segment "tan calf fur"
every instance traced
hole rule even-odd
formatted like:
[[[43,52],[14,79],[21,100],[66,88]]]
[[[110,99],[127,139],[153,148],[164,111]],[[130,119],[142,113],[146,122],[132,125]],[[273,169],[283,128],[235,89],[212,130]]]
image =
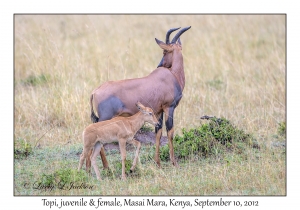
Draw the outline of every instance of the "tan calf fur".
[[[85,160],[89,158],[94,169],[98,180],[101,180],[100,172],[96,163],[96,158],[104,144],[108,143],[117,142],[119,143],[120,150],[122,163],[122,180],[126,179],[125,170],[126,148],[126,143],[132,144],[136,146],[136,152],[131,169],[131,172],[135,168],[137,161],[138,156],[141,145],[142,144],[133,138],[136,133],[143,125],[146,122],[150,123],[156,126],[159,124],[152,109],[144,106],[139,102],[137,102],[136,105],[139,110],[139,112],[132,116],[128,117],[116,117],[110,120],[102,121],[97,123],[91,124],[84,129],[83,134],[83,151],[80,157],[80,160],[78,170],[80,170]],[[92,155],[88,155],[92,149]]]

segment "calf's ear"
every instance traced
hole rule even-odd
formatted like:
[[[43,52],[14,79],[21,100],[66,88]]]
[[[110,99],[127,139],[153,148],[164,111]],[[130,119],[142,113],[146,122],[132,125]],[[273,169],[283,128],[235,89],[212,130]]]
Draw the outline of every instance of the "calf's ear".
[[[144,104],[142,104],[138,101],[136,104],[137,108],[140,110],[144,109],[146,108],[142,105]]]

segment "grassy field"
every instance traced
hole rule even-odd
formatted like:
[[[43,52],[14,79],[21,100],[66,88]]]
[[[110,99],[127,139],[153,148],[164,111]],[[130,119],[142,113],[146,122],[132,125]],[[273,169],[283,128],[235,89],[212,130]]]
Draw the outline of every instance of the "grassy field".
[[[285,15],[98,15],[15,15],[14,84],[14,133],[15,149],[33,148],[33,152],[27,157],[14,160],[15,195],[246,195],[286,195],[285,147],[280,146],[285,142],[285,138],[279,135],[280,124],[285,122],[286,107],[285,76],[286,71],[285,42]],[[154,37],[164,41],[166,31],[171,28],[180,27],[192,26],[192,28],[181,36],[186,82],[183,97],[175,112],[175,133],[181,135],[181,128],[189,129],[202,124],[201,116],[210,115],[224,117],[243,130],[254,135],[261,146],[260,152],[250,149],[246,149],[247,158],[241,159],[238,154],[230,153],[224,155],[230,163],[216,157],[192,159],[180,162],[180,168],[172,168],[169,162],[163,164],[162,169],[157,169],[152,159],[139,163],[137,176],[130,177],[126,182],[122,182],[117,168],[120,158],[118,153],[109,154],[108,159],[114,175],[110,176],[104,174],[104,181],[100,183],[95,178],[80,174],[78,180],[93,186],[93,190],[44,190],[33,189],[33,183],[40,179],[46,183],[57,172],[75,174],[82,147],[81,133],[90,122],[89,96],[92,90],[106,81],[146,76],[157,66],[162,56],[162,51],[155,42]],[[140,155],[146,154],[151,148],[145,147]]]

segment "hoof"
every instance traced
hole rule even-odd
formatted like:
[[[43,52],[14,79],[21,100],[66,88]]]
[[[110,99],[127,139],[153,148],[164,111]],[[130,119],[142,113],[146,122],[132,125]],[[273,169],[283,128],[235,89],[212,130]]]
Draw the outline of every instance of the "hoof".
[[[109,170],[110,169],[109,166],[103,166],[103,170]]]

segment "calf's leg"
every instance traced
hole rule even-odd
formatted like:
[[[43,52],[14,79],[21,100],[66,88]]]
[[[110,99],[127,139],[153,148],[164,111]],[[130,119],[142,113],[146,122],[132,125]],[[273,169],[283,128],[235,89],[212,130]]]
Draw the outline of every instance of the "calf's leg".
[[[126,153],[126,143],[125,139],[121,139],[119,142],[120,151],[121,155],[122,167],[122,180],[126,180],[125,169]]]
[[[91,157],[91,163],[94,169],[98,180],[101,180],[100,172],[99,171],[96,161],[98,155],[100,151],[103,146],[104,145],[99,142],[97,142],[94,147]]]
[[[103,164],[103,168],[106,169],[108,169],[109,168],[107,159],[106,159],[104,147],[101,147],[101,150],[98,152],[100,152],[100,156]],[[90,173],[91,163],[90,159],[88,158],[86,162],[86,169],[87,173]],[[88,155],[89,158],[92,154],[92,149],[89,153],[89,157]]]
[[[86,172],[89,174],[91,174],[91,160],[90,162],[93,150],[91,149],[88,154],[88,158],[86,160]]]
[[[89,154],[89,150],[92,150],[89,148],[83,148],[83,151],[81,155],[80,154],[80,159],[78,169],[78,171],[81,169],[85,159],[86,160],[90,157]]]
[[[130,170],[131,173],[135,168],[137,163],[137,161],[138,157],[141,146],[141,143],[138,141],[134,139],[132,139],[132,140],[128,142],[128,143],[132,144],[136,146],[136,151],[132,166]]]

